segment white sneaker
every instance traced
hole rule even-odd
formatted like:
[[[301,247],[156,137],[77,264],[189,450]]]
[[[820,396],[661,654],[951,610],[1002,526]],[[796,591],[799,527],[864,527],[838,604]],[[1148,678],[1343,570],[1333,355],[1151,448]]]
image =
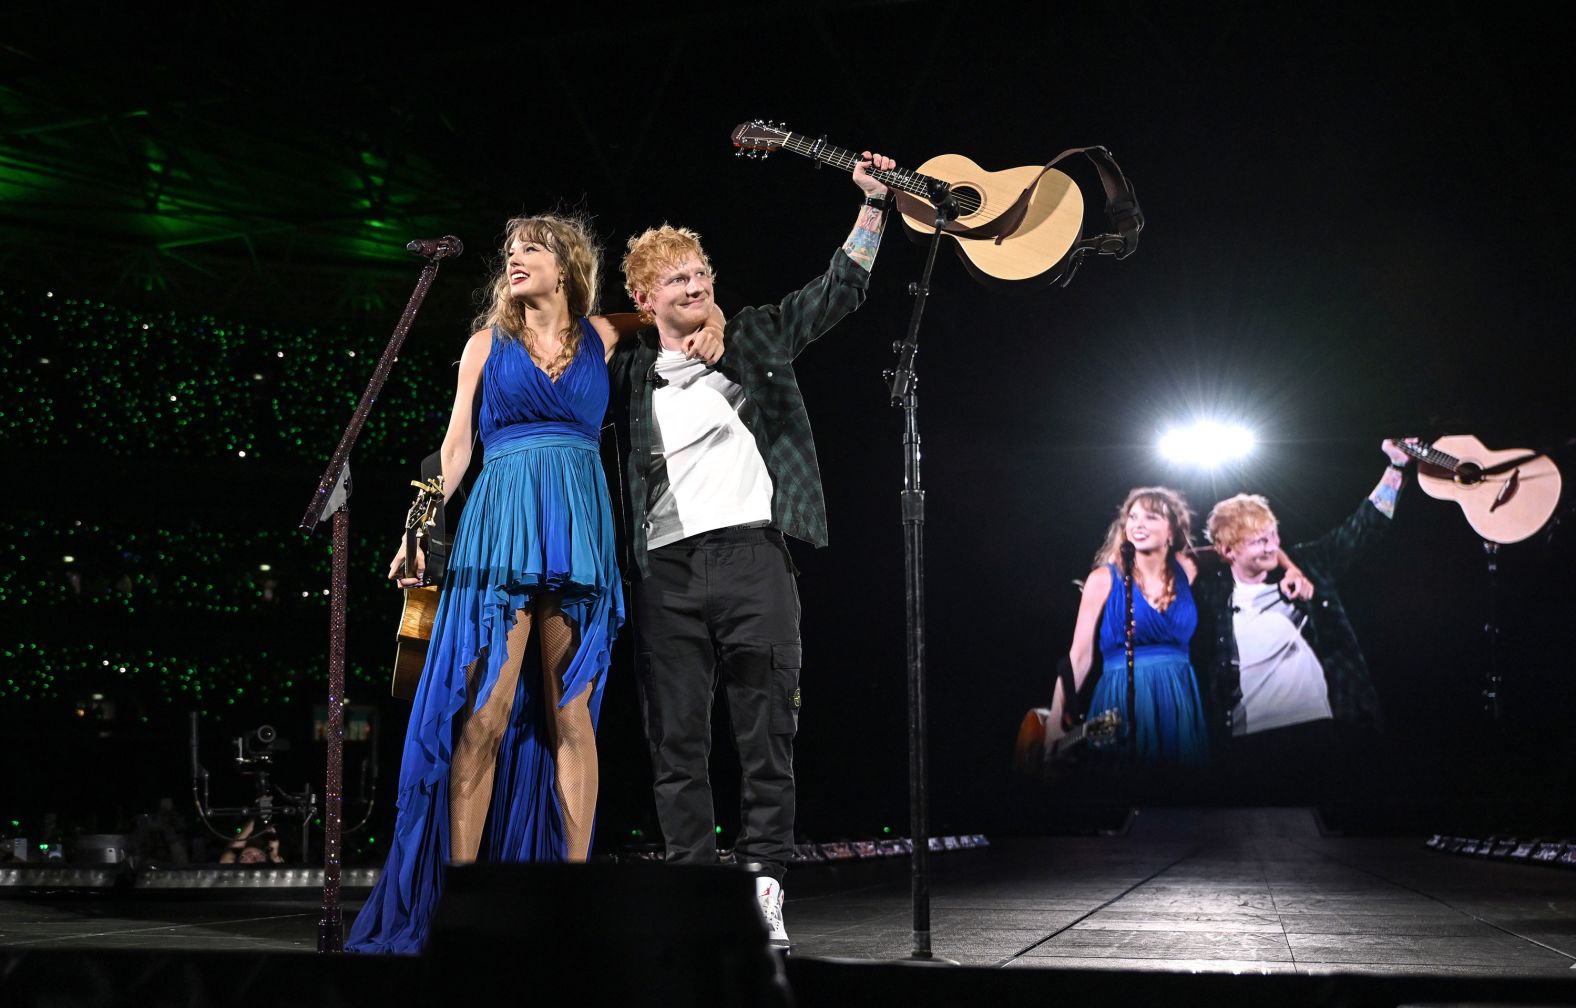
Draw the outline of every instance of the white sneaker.
[[[762,915],[768,931],[769,944],[774,947],[788,948],[790,943],[783,921],[782,909],[784,896],[780,882],[768,876],[758,876],[755,881],[757,898]]]

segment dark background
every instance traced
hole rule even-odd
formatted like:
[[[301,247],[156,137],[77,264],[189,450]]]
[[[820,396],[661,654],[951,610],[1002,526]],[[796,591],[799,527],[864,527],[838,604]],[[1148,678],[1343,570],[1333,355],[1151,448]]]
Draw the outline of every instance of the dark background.
[[[734,161],[730,129],[757,115],[912,168],[941,153],[963,153],[988,170],[1043,163],[1070,146],[1107,145],[1133,182],[1150,222],[1132,258],[1089,260],[1068,288],[985,289],[944,248],[920,332],[932,826],[938,832],[1076,829],[1078,812],[1010,770],[1011,743],[1024,709],[1047,701],[1054,658],[1068,646],[1079,578],[1128,487],[1161,481],[1185,490],[1197,512],[1238,489],[1268,494],[1290,542],[1320,534],[1350,513],[1382,472],[1381,438],[1473,433],[1491,448],[1544,450],[1573,473],[1570,367],[1568,68],[1554,20],[1517,5],[1432,4],[1426,13],[1324,5],[998,5],[895,2],[615,9],[372,9],[350,23],[265,8],[184,4],[76,18],[56,5],[12,4],[0,18],[0,270],[14,400],[4,407],[13,535],[39,536],[1,579],[9,606],[4,727],[13,828],[36,833],[47,810],[82,829],[119,830],[166,795],[187,803],[186,711],[198,709],[220,804],[246,798],[224,742],[266,721],[295,743],[280,759],[287,786],[322,777],[309,708],[323,700],[328,636],[326,526],[307,539],[296,524],[419,272],[403,243],[452,232],[468,250],[442,269],[353,461],[352,700],[376,710],[384,760],[368,834],[387,826],[405,708],[382,693],[398,601],[381,583],[419,459],[439,443],[459,352],[505,218],[564,205],[589,210],[608,249],[603,308],[627,310],[615,267],[626,236],[666,219],[702,233],[726,308],[774,300],[819,272],[852,223],[858,196],[846,178],[790,154]],[[1412,488],[1404,494],[1393,535],[1342,586],[1389,716],[1384,755],[1351,784],[1349,827],[1424,829],[1467,819],[1518,830],[1572,830],[1570,523],[1503,549],[1493,596],[1480,542],[1457,506]],[[800,550],[806,666],[798,757],[806,840],[908,832],[901,412],[888,406],[882,374],[908,324],[924,247],[888,234],[865,306],[800,360],[829,498],[832,547]],[[615,849],[652,828],[625,641],[607,693],[599,848]],[[1237,468],[1204,474],[1171,467],[1153,451],[1159,430],[1179,418],[1225,415],[1255,427],[1259,449]],[[215,425],[152,410],[132,416],[120,400],[158,403],[172,380],[194,401],[258,367],[256,391]],[[1491,668],[1486,623],[1499,626],[1500,718],[1489,717],[1480,694]],[[1100,187],[1086,163],[1066,163],[1089,203],[1088,231],[1102,228]],[[306,602],[262,604],[258,557],[273,558],[276,595]],[[66,547],[99,566],[64,593]],[[249,682],[227,699],[191,687],[216,676]],[[117,679],[100,653],[135,652],[141,665]],[[147,336],[109,352],[101,321]],[[271,339],[311,358],[293,367],[270,359]],[[719,791],[725,834],[735,795]],[[109,713],[83,699],[105,689]]]

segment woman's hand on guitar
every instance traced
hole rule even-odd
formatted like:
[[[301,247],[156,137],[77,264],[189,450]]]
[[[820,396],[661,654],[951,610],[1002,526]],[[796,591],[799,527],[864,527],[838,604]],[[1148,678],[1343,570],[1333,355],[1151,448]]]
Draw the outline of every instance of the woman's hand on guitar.
[[[387,576],[394,581],[397,587],[408,588],[419,586],[423,583],[425,571],[425,554],[418,544],[415,548],[415,577],[409,577],[405,575],[407,551],[403,542],[391,563]]]
[[[1047,751],[1053,751],[1057,743],[1075,727],[1080,719],[1071,714],[1067,709],[1060,688],[1053,688],[1053,699],[1047,711],[1043,742]]]
[[[1014,761],[1018,769],[1036,775],[1044,774],[1056,749],[1056,743],[1067,733],[1061,727],[1060,713],[1052,708],[1038,707],[1027,711],[1020,725],[1015,746]]]

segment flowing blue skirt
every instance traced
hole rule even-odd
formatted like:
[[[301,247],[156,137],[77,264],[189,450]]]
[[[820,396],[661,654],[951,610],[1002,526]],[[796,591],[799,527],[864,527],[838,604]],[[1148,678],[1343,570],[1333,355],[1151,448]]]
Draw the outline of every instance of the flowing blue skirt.
[[[1135,699],[1134,724],[1127,724],[1128,713],[1125,654],[1107,660],[1090,702],[1089,717],[1114,708],[1122,719],[1121,744],[1115,751],[1118,757],[1127,756],[1143,763],[1201,765],[1207,761],[1209,743],[1194,672],[1186,656],[1166,648],[1147,655],[1142,648],[1135,654],[1134,669]]]
[[[346,948],[354,951],[419,953],[424,945],[449,859],[449,774],[457,720],[467,699],[466,669],[479,659],[485,663],[474,709],[484,705],[498,679],[515,614],[539,591],[560,593],[563,611],[579,631],[578,647],[563,678],[564,703],[588,690],[592,719],[597,720],[612,645],[625,617],[608,494],[598,452],[585,438],[547,432],[491,449],[465,507],[453,546],[421,681],[415,694],[402,758],[395,829],[385,867],[353,926]],[[491,806],[479,858],[490,861],[563,861],[566,855],[564,831],[556,799],[553,756],[546,736],[539,665],[531,658],[519,678],[510,723],[499,749]]]

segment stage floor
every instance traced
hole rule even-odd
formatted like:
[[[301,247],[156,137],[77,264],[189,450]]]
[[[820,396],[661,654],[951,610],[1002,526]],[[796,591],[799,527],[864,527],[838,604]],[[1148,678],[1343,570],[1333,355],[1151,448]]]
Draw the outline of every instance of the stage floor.
[[[1456,856],[1425,848],[1425,837],[1342,837],[1321,835],[1314,812],[1306,809],[1204,810],[1140,809],[1121,836],[996,839],[989,850],[932,856],[931,941],[934,954],[968,965],[1014,969],[1056,968],[1241,973],[1402,973],[1411,975],[1576,976],[1576,871]],[[800,955],[821,957],[906,958],[912,949],[908,865],[899,872],[862,880],[837,868],[787,885],[786,921]]]
[[[934,854],[930,861],[932,949],[935,955],[967,966],[1013,970],[1057,969],[1213,973],[1340,973],[1576,979],[1576,870],[1450,855],[1425,847],[1425,837],[1344,837],[1321,833],[1316,815],[1308,809],[1141,809],[1114,835],[991,839],[990,847]],[[71,949],[316,953],[320,892],[297,891],[14,895],[0,901],[0,947],[11,953]],[[787,878],[786,924],[795,941],[793,960],[849,963],[908,960],[912,951],[910,873],[906,857],[802,867]],[[345,893],[347,919],[359,907],[359,893]]]

